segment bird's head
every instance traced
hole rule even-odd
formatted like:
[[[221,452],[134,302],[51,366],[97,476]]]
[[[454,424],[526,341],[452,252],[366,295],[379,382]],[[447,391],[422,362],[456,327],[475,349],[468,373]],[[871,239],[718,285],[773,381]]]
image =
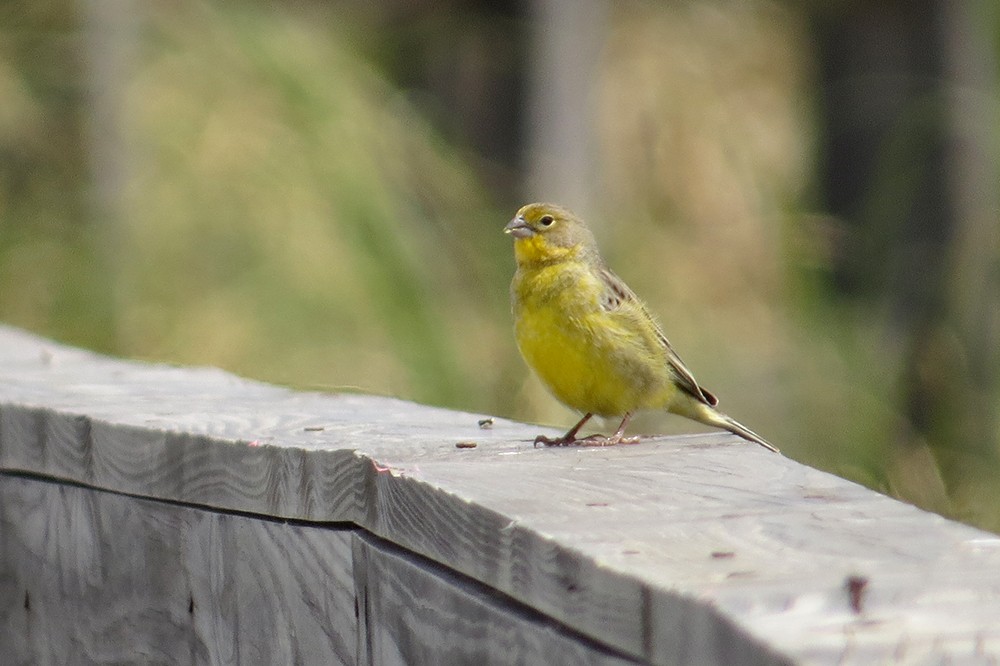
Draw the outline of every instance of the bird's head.
[[[555,204],[543,203],[532,203],[522,207],[511,221],[505,226],[504,231],[515,238],[515,255],[519,265],[552,263],[563,260],[577,257],[587,259],[596,255],[596,243],[592,234],[583,221],[571,212]]]

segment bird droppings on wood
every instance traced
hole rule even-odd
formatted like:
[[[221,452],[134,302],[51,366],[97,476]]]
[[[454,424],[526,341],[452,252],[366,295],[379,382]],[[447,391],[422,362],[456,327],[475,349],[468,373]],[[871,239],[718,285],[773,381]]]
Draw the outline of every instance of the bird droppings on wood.
[[[482,429],[491,429],[494,424],[494,420],[491,416],[487,418],[481,419],[478,422],[478,426]]]

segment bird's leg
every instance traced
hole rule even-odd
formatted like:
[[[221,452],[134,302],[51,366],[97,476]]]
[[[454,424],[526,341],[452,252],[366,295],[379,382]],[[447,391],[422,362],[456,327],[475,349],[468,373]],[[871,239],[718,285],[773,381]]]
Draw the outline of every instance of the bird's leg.
[[[535,446],[541,443],[547,446],[567,446],[572,445],[578,442],[576,435],[581,428],[586,424],[593,415],[592,413],[586,413],[579,422],[576,423],[566,434],[561,437],[555,438],[550,438],[543,435],[537,436],[534,441]]]
[[[581,440],[578,440],[580,444],[590,446],[612,446],[620,444],[634,444],[641,441],[641,436],[624,437],[624,433],[632,416],[631,412],[625,414],[618,428],[614,434],[609,437],[598,435],[594,435]]]

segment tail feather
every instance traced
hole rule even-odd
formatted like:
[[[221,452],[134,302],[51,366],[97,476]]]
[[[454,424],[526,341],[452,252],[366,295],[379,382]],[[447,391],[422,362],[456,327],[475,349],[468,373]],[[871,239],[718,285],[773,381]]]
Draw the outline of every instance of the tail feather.
[[[710,426],[721,428],[733,433],[748,441],[753,442],[775,453],[780,453],[779,449],[757,434],[739,422],[707,405],[700,404],[693,414],[685,413],[684,415]]]
[[[717,413],[721,418],[719,426],[749,441],[756,443],[773,452],[780,453],[779,449],[757,434],[737,421],[724,414]]]

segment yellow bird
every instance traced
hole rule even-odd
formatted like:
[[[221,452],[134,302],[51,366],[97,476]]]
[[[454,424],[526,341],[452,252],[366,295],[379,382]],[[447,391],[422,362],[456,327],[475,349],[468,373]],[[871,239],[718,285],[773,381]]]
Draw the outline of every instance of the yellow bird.
[[[546,203],[534,203],[523,206],[503,230],[513,237],[517,269],[510,287],[517,345],[524,359],[560,401],[585,415],[561,438],[536,437],[535,445],[611,445],[636,442],[640,438],[623,436],[632,414],[641,409],[662,409],[733,433],[777,453],[778,449],[749,429],[716,409],[717,397],[701,387],[674,350],[643,303],[625,283],[607,268],[599,253],[594,237],[583,221],[565,208]],[[577,439],[577,433],[594,414],[622,419],[617,431],[609,437],[597,435]]]

